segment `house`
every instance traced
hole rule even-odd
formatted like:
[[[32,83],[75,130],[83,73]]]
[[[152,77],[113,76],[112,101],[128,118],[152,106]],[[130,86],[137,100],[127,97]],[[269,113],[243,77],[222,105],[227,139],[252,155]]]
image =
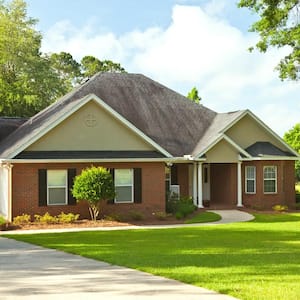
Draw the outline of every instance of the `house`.
[[[48,212],[56,216],[60,211],[78,213],[83,217],[88,217],[87,203],[76,203],[70,191],[74,176],[90,165],[108,167],[113,174],[117,193],[116,198],[104,204],[102,210],[106,214],[117,212],[139,211],[148,214],[165,210],[166,198],[166,186],[184,196],[192,196],[195,204],[200,208],[205,206],[216,207],[258,207],[267,209],[276,204],[285,204],[292,208],[295,203],[294,180],[294,163],[300,156],[249,110],[244,110],[225,113],[217,113],[201,105],[193,103],[177,93],[158,83],[142,75],[121,73],[99,73],[85,83],[30,119],[0,118],[0,213],[11,220],[15,216],[25,213],[33,215]]]

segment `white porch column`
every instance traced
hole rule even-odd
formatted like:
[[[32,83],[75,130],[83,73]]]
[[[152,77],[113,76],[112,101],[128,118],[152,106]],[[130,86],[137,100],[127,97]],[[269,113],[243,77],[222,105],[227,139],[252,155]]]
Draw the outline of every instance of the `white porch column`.
[[[242,170],[241,172],[242,168],[241,165],[243,164],[239,161],[237,164],[237,207],[243,207],[242,200]]]
[[[12,169],[13,165],[4,163],[5,164],[1,164],[0,169],[0,212],[8,221],[12,221]]]
[[[202,208],[204,207],[203,204],[203,195],[202,180],[203,182],[202,177],[202,164],[201,162],[197,165],[198,169],[198,185],[197,183],[198,189],[198,208]]]
[[[197,205],[197,163],[194,163],[193,166],[193,201],[194,205],[198,206]]]

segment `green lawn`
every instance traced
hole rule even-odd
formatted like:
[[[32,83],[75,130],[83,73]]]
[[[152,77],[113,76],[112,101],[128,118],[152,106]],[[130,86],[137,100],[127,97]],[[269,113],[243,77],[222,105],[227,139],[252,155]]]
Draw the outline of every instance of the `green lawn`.
[[[16,239],[65,251],[104,261],[137,269],[175,279],[191,284],[208,288],[243,299],[286,299],[300,299],[300,213],[296,214],[258,215],[255,221],[249,222],[223,225],[186,228],[116,231],[103,231],[26,235],[10,235]]]
[[[199,223],[213,222],[218,221],[221,219],[221,216],[213,212],[203,212],[199,213],[193,217],[185,221],[184,223],[188,224]]]

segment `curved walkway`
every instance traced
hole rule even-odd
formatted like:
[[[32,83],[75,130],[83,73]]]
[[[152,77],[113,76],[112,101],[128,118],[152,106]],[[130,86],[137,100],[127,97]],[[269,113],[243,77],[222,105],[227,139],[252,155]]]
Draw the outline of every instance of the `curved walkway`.
[[[1,300],[35,300],[39,299],[48,300],[79,300],[83,299],[92,300],[107,297],[111,300],[150,300],[154,299],[175,300],[232,300],[237,299],[230,296],[220,294],[203,288],[190,285],[174,280],[168,279],[131,269],[112,265],[79,256],[37,246],[22,242],[0,237],[0,290]],[[85,230],[109,230],[137,228],[168,228],[206,225],[248,221],[254,218],[249,214],[235,210],[219,210],[213,211],[223,216],[221,221],[210,223],[184,225],[180,224],[162,226],[135,226],[112,228],[96,228],[72,229],[72,231]],[[36,233],[46,232],[46,230],[28,230],[26,233]],[[25,233],[24,231],[14,231],[9,233]],[[62,230],[50,230],[57,232]]]

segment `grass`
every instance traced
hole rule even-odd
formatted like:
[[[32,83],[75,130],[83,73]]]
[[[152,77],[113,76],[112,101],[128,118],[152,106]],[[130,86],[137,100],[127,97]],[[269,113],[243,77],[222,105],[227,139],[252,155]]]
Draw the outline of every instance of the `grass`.
[[[221,216],[215,213],[211,212],[202,212],[184,222],[187,224],[200,223],[212,222],[219,221],[221,218]]]
[[[256,219],[250,222],[212,226],[204,226],[184,228],[144,230],[80,232],[26,235],[11,235],[10,237],[20,240],[81,255],[87,257],[108,262],[112,264],[120,265],[179,280],[191,284],[204,287],[237,297],[241,299],[278,300],[299,299],[300,291],[300,213],[291,214],[256,215]]]

